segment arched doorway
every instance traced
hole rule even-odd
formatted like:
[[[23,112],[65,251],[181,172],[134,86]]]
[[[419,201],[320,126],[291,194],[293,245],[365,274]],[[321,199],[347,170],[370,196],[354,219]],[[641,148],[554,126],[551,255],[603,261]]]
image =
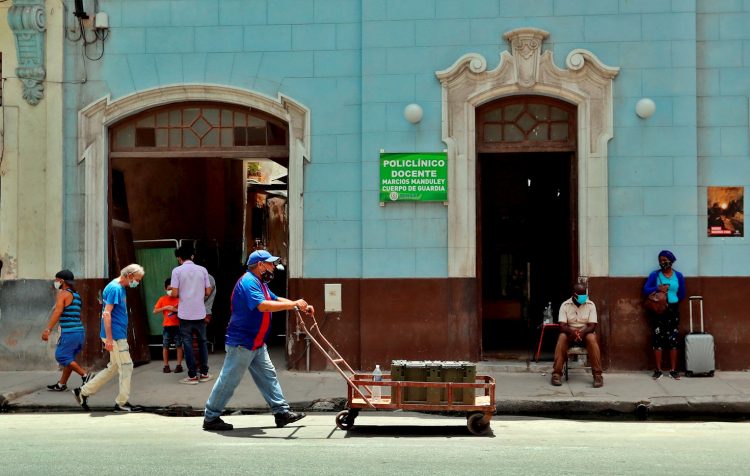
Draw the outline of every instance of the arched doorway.
[[[561,100],[538,95],[517,95],[491,101],[476,108],[477,258],[478,285],[481,298],[482,346],[484,357],[527,360],[534,330],[542,322],[542,310],[550,303],[555,310],[569,294],[571,284],[578,274],[578,177],[576,151],[576,106]]]
[[[288,191],[289,151],[289,128],[286,122],[254,108],[214,101],[185,101],[154,107],[122,119],[109,127],[109,269],[116,270],[131,262],[139,262],[147,269],[142,288],[143,303],[130,306],[135,319],[143,312],[152,341],[157,345],[161,334],[161,317],[149,312],[162,292],[164,282],[176,264],[174,248],[187,244],[195,249],[196,262],[206,267],[216,282],[217,293],[208,330],[209,338],[216,346],[222,346],[224,333],[230,314],[229,304],[232,287],[243,271],[246,258],[254,249],[264,248],[281,257],[284,264],[289,265]],[[272,283],[273,291],[286,296],[286,276],[279,276]],[[273,336],[284,335],[286,331],[283,319],[272,330]]]
[[[502,35],[509,43],[509,50],[500,52],[500,64],[489,70],[486,58],[478,53],[466,53],[446,69],[435,72],[442,85],[443,120],[442,125],[443,139],[448,149],[448,180],[449,186],[448,219],[449,277],[462,280],[473,298],[480,296],[477,241],[477,157],[476,109],[494,100],[513,96],[532,95],[558,99],[576,107],[576,142],[577,200],[578,272],[589,277],[608,276],[609,261],[607,144],[613,133],[613,80],[620,69],[605,65],[591,52],[584,49],[572,49],[566,57],[564,70],[555,64],[551,51],[544,51],[544,42],[549,36],[548,32],[534,28],[518,28]],[[468,330],[477,343],[471,358],[480,358],[482,353],[482,310],[478,303],[475,316],[470,316]]]

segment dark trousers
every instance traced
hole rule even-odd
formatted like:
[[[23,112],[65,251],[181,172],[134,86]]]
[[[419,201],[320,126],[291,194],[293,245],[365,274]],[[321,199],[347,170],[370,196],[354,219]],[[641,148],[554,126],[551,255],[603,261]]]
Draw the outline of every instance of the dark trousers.
[[[588,352],[588,362],[591,367],[593,376],[602,375],[601,356],[596,333],[589,333],[584,338],[586,347]],[[570,340],[567,334],[561,332],[559,336],[555,351],[553,374],[562,375],[565,362],[567,359],[567,352],[570,345]]]
[[[195,331],[198,341],[198,347],[200,362],[200,374],[208,374],[208,354],[206,340],[206,325],[204,320],[186,320],[180,319],[179,324],[186,364],[188,368],[188,373],[189,377],[195,377],[197,374],[197,368],[195,358],[192,347],[193,343],[193,332]]]

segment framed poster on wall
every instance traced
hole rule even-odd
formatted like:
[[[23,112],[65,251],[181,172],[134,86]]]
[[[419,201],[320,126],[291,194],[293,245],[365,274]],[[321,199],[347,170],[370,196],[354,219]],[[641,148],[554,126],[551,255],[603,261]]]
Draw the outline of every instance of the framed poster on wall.
[[[707,235],[710,237],[744,237],[744,187],[733,187],[709,186],[707,189]]]

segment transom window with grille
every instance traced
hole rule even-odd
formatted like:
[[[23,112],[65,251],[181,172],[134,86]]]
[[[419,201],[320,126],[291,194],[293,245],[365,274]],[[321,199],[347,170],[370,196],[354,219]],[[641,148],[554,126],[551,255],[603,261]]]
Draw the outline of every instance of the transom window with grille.
[[[140,152],[200,150],[213,150],[266,147],[271,151],[277,147],[284,150],[283,154],[288,154],[288,137],[286,124],[260,111],[231,105],[210,103],[185,103],[174,106],[167,106],[149,110],[113,127],[111,134],[111,149],[113,153],[122,152]]]
[[[512,96],[477,107],[477,144],[479,152],[489,152],[505,150],[522,150],[526,149],[543,150],[575,150],[576,138],[576,107],[563,101],[539,96]]]

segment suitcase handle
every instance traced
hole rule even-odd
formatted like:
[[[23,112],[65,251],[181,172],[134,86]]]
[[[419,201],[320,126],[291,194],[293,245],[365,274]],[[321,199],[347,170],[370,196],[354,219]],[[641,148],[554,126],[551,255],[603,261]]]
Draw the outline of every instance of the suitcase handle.
[[[700,315],[701,333],[704,333],[703,307],[703,296],[689,296],[689,302],[690,330],[691,335],[693,332],[693,301],[698,301],[700,304]]]

